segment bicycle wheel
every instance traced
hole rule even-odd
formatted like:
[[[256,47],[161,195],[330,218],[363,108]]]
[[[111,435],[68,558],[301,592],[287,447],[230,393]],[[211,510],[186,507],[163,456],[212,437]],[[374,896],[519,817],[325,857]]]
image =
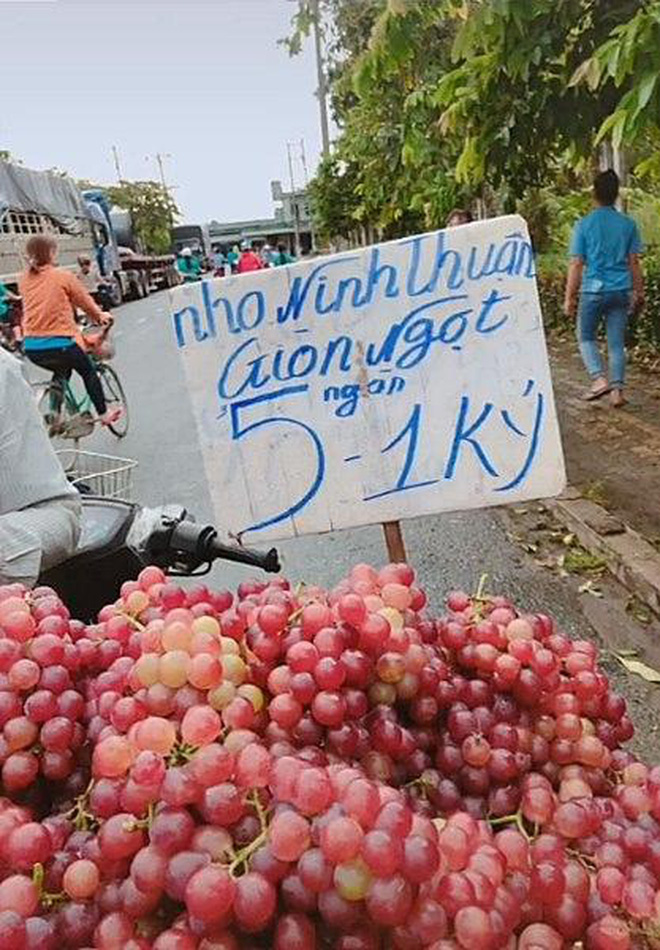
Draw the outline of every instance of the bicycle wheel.
[[[122,438],[128,433],[129,421],[128,403],[121,383],[115,370],[106,363],[98,363],[97,367],[105,398],[109,408],[120,406],[122,410],[122,414],[118,421],[107,427],[117,438]]]

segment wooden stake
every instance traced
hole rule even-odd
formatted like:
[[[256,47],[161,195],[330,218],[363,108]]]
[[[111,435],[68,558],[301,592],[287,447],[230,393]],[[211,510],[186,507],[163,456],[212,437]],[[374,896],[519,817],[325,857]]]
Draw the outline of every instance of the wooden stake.
[[[400,521],[383,522],[383,527],[388,555],[390,562],[395,563],[401,563],[407,561],[404,541]]]

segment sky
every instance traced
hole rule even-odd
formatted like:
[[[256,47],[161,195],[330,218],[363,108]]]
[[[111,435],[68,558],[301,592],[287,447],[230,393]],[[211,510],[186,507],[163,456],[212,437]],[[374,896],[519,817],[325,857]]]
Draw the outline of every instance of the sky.
[[[320,135],[312,42],[294,59],[276,41],[287,34],[295,4],[289,0],[0,0],[0,149],[7,149],[28,168],[59,168],[75,176],[107,184],[117,180],[111,147],[116,146],[124,179],[157,178],[156,153],[164,155],[165,176],[186,222],[223,221],[272,216],[270,181],[279,178],[288,189],[287,141],[294,143],[294,177],[299,188],[304,182],[299,143],[304,138],[310,175],[318,162]]]

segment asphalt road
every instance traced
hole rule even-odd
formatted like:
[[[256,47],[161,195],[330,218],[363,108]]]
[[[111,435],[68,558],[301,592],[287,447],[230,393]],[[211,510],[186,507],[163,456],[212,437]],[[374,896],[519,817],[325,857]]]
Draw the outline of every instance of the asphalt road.
[[[126,305],[118,311],[114,337],[118,349],[114,364],[126,389],[130,410],[130,430],[121,442],[105,431],[87,440],[84,447],[136,459],[140,464],[134,475],[134,499],[145,505],[180,503],[196,514],[197,520],[211,520],[211,511],[193,419],[185,390],[179,358],[169,343],[165,294],[155,295],[147,300]],[[529,608],[548,609],[550,605],[560,621],[573,633],[587,633],[573,596],[557,579],[540,570],[507,536],[501,513],[491,510],[418,518],[403,524],[409,558],[436,606],[442,598],[451,588],[475,589],[483,572],[489,574],[488,589],[510,595]],[[387,560],[381,528],[376,526],[292,540],[280,544],[285,573],[292,579],[328,585],[340,579],[351,565],[362,560],[377,564]],[[211,576],[214,585],[232,586],[251,572],[233,565],[216,565]]]

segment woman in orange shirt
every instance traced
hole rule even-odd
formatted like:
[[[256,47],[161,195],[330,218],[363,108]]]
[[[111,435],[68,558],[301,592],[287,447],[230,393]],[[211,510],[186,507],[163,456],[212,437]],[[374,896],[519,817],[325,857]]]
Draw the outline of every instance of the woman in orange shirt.
[[[121,409],[108,410],[100,379],[90,358],[79,345],[82,340],[75,318],[76,307],[82,309],[95,323],[106,324],[111,317],[99,308],[77,277],[69,271],[56,267],[57,244],[53,238],[40,234],[29,239],[26,248],[30,267],[19,280],[19,287],[23,305],[23,324],[25,353],[34,364],[53,372],[55,381],[63,385],[74,370],[81,376],[88,394],[103,424],[113,424],[121,414]]]

